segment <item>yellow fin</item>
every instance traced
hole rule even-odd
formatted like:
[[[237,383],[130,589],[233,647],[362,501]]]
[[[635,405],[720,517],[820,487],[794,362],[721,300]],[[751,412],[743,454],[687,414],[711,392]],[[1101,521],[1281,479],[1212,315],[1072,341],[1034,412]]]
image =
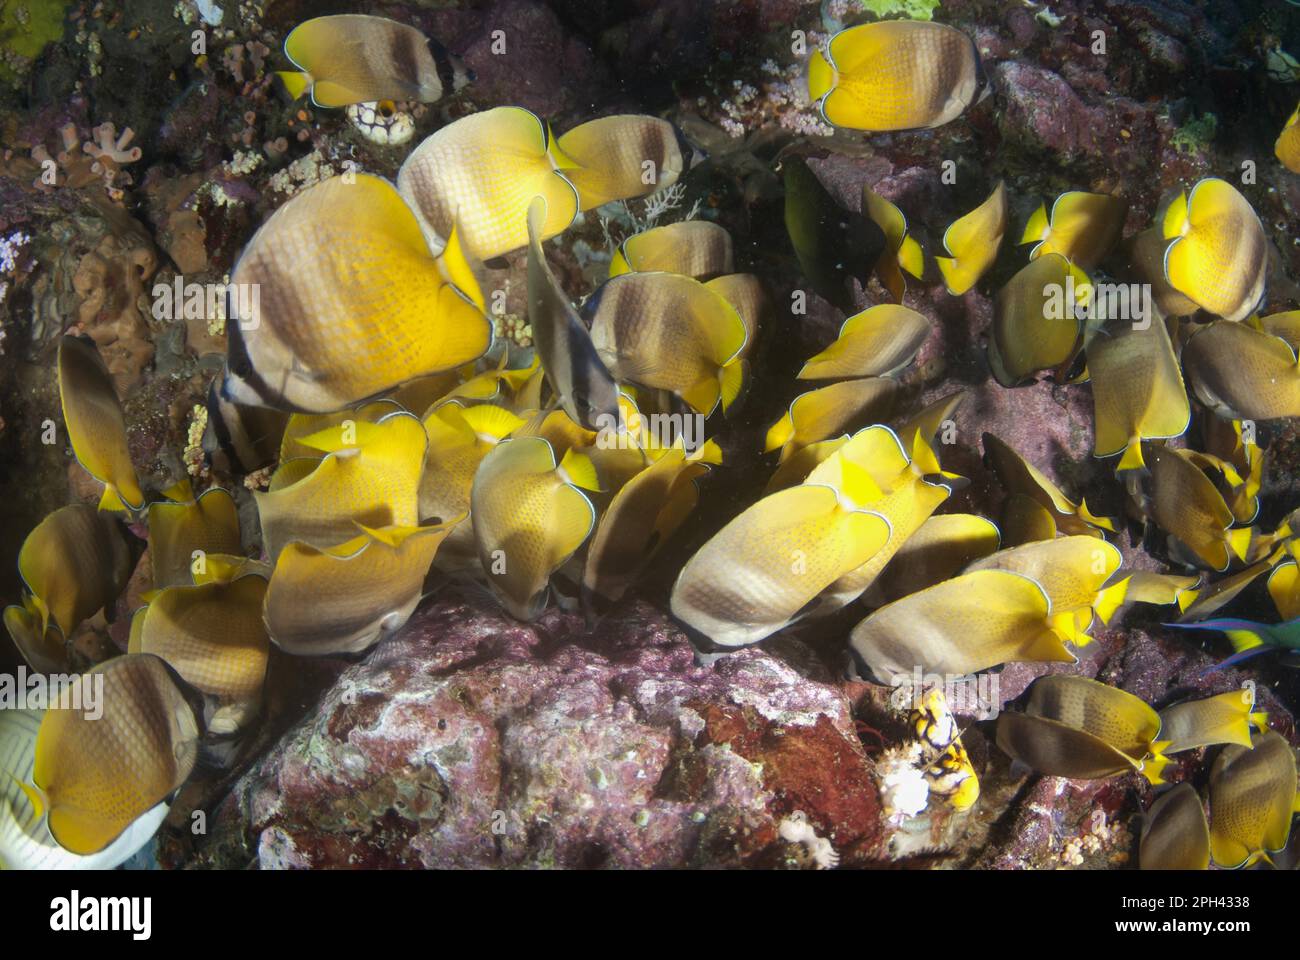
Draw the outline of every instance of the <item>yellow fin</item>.
[[[924,271],[924,253],[919,243],[910,236],[905,236],[899,249],[897,255],[899,266],[914,277],[920,279]]]
[[[1166,240],[1182,235],[1186,228],[1188,221],[1188,198],[1185,190],[1172,202],[1166,212],[1163,224],[1163,235]]]
[[[98,504],[98,509],[102,511],[115,512],[126,512],[127,508],[122,499],[112,485],[107,485]]]
[[[728,364],[722,368],[719,377],[722,408],[725,413],[735,401],[742,391],[747,369],[747,361],[740,359]]]
[[[277,71],[275,75],[281,80],[291,100],[296,100],[301,98],[311,84],[311,78],[309,74],[299,71]]]
[[[1043,241],[1049,231],[1048,210],[1044,202],[1030,218],[1023,235],[1020,244]]]
[[[1111,618],[1125,601],[1132,576],[1124,578],[1116,583],[1104,588],[1098,593],[1097,598],[1093,605],[1093,609],[1104,624],[1109,624]]]
[[[22,792],[32,806],[38,819],[43,817],[47,808],[47,803],[43,793],[38,787],[28,784],[7,772],[6,774]]]
[[[445,247],[438,260],[448,281],[482,311],[486,311],[485,301],[480,287],[467,258],[458,228],[453,220],[453,225]]]
[[[506,408],[488,404],[480,404],[462,410],[462,418],[478,436],[489,436],[499,440],[503,439],[515,430],[524,425],[526,421]]]
[[[1245,562],[1254,528],[1249,527],[1227,530],[1226,537],[1228,545],[1234,554],[1241,560]]]
[[[311,95],[313,102],[319,106],[329,108],[345,107],[353,104],[365,102],[369,99],[366,95],[335,81],[317,80],[311,85]]]
[[[793,416],[788,412],[769,428],[766,434],[764,452],[766,453],[784,446],[794,434]]]
[[[816,102],[833,86],[835,73],[834,69],[820,51],[815,51],[810,59],[808,69],[808,89],[810,100]]]
[[[1170,758],[1164,756],[1163,751],[1169,745],[1169,741],[1156,741],[1151,744],[1151,755],[1145,759],[1142,765],[1141,772],[1151,785],[1159,785],[1164,783],[1162,775],[1163,771],[1171,762]]]
[[[1117,472],[1133,470],[1145,470],[1146,466],[1143,458],[1140,438],[1135,437],[1130,439],[1129,443],[1125,449],[1117,467]]]
[[[594,463],[589,455],[579,452],[571,447],[564,455],[559,468],[570,483],[587,490],[599,492],[603,489]]]
[[[852,458],[842,456],[839,461],[841,477],[840,481],[842,494],[856,506],[861,506],[884,498],[884,493],[868,470]]]

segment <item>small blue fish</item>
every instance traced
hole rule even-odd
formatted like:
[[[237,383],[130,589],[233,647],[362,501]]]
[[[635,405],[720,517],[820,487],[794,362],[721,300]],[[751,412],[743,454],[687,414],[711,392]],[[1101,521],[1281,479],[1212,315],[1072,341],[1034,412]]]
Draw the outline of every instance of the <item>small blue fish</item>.
[[[1300,617],[1275,624],[1268,624],[1233,618],[1223,618],[1190,623],[1167,623],[1162,626],[1178,629],[1198,629],[1219,631],[1227,636],[1235,651],[1234,655],[1203,672],[1208,674],[1234,665],[1262,653],[1281,650],[1295,653],[1300,652]]]

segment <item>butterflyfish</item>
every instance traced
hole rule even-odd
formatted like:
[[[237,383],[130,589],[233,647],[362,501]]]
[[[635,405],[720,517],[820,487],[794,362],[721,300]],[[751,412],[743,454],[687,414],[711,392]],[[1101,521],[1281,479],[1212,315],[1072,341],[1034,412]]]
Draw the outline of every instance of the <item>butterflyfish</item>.
[[[591,336],[552,272],[541,245],[540,233],[546,218],[546,200],[538,195],[528,208],[528,316],[546,380],[561,406],[574,421],[589,429],[597,429],[601,418],[616,418],[618,410],[618,386],[598,353]]]
[[[1080,676],[1057,674],[1040,677],[1031,684],[1024,711],[1003,711],[998,717],[996,741],[1001,750],[1040,774],[1083,780],[1099,779],[1134,771],[1141,772],[1153,785],[1163,782],[1161,772],[1169,761],[1163,755],[1160,717],[1143,699],[1106,684]]]
[[[1017,386],[1042,370],[1052,370],[1057,379],[1063,378],[1082,348],[1084,336],[1083,309],[1090,302],[1093,288],[1086,274],[1060,254],[1050,253],[1030,262],[1010,279],[995,297],[993,322],[988,340],[988,359],[995,378],[1005,387]]]
[[[387,181],[369,174],[329,178],[294,195],[257,230],[232,271],[233,285],[253,284],[260,292],[246,316],[233,316],[228,324],[229,345],[224,395],[237,402],[317,413],[336,411],[407,381],[457,367],[482,355],[490,345],[493,327],[483,310],[483,299],[455,236],[437,260],[430,254],[413,213]]]
[[[0,869],[85,870],[108,870],[121,865],[147,844],[167,815],[170,805],[163,801],[138,818],[115,840],[98,853],[86,855],[73,854],[62,847],[51,837],[43,819],[19,785],[30,781],[34,765],[37,736],[45,711],[41,709],[14,708],[0,711]]]
[[[485,404],[464,407],[453,402],[436,406],[423,420],[429,443],[418,490],[418,513],[421,521],[442,520],[469,514],[471,489],[475,473],[483,459],[499,442],[525,426],[526,420],[501,407]],[[461,523],[450,532],[440,548],[435,561],[440,570],[454,569],[478,562],[470,523]]]
[[[1181,193],[1168,208],[1163,223],[1164,237],[1172,241],[1165,254],[1165,276],[1172,286],[1208,312],[1230,321],[1241,321],[1254,310],[1263,297],[1268,264],[1267,243],[1258,216],[1244,196],[1228,182],[1217,178],[1208,178],[1198,182],[1189,193]]]
[[[1053,203],[1050,214],[1045,204],[1039,207],[1028,222],[1020,244],[1035,243],[1030,253],[1031,260],[1050,253],[1059,253],[1086,272],[1098,267],[1120,240],[1128,208],[1127,202],[1121,198],[1076,190],[1059,195]]]
[[[1275,155],[1284,166],[1293,173],[1300,173],[1300,115],[1300,107],[1298,107],[1287,120],[1275,143]]]
[[[721,462],[721,452],[712,440],[688,454],[680,438],[668,450],[623,485],[614,496],[599,520],[588,551],[583,578],[583,595],[589,607],[608,607],[622,598],[635,579],[693,512],[699,500],[698,482],[712,466]]]
[[[1270,855],[1286,847],[1296,806],[1297,771],[1293,748],[1279,733],[1268,731],[1255,735],[1250,747],[1234,744],[1225,747],[1216,758],[1211,770],[1209,784],[1210,839],[1211,855],[1215,865],[1232,869],[1250,866],[1261,860],[1271,862]]]
[[[1153,447],[1149,454],[1149,517],[1156,525],[1188,548],[1190,554],[1186,559],[1213,570],[1224,571],[1236,560],[1245,560],[1252,533],[1251,527],[1234,527],[1235,518],[1215,485],[1185,451],[1166,447]]]
[[[870,589],[867,599],[887,603],[935,585],[958,575],[971,563],[996,552],[1000,544],[1000,533],[997,525],[982,517],[971,514],[955,513],[929,516],[899,547]]]
[[[79,678],[82,684],[102,682],[101,715],[78,709],[46,710],[38,733],[29,799],[45,814],[50,834],[65,850],[84,855],[102,851],[134,823],[180,787],[195,766],[202,721],[174,671],[161,658],[148,654],[127,654],[104,662]]]
[[[800,394],[791,403],[786,413],[767,430],[764,453],[780,449],[780,463],[785,461],[803,447],[831,437],[866,421],[879,421],[887,419],[897,399],[898,381],[887,377],[867,377],[859,379],[846,380]]]
[[[942,469],[925,435],[914,432],[910,448],[905,449],[900,437],[885,425],[873,425],[857,432],[843,446],[809,472],[807,483],[825,483],[866,509],[877,512],[889,520],[890,538],[865,563],[842,575],[824,591],[807,615],[820,617],[837,611],[862,595],[899,550],[951,494],[954,483],[963,479]]]
[[[969,291],[994,264],[1006,229],[1008,214],[1005,184],[1000,180],[988,198],[973,210],[954,221],[945,232],[942,242],[948,257],[936,257],[936,262],[944,278],[948,292],[957,297]]]
[[[269,638],[281,649],[293,655],[334,655],[360,652],[404,626],[422,597],[424,581],[444,536],[464,517],[455,517],[442,524],[370,528],[359,525],[358,536],[336,545],[320,548],[297,541],[288,543],[279,555],[265,593],[263,616]]]
[[[989,432],[982,437],[985,454],[1009,494],[1018,494],[1029,497],[1047,510],[1060,532],[1100,536],[1100,531],[1115,532],[1115,523],[1112,519],[1094,515],[1082,498],[1077,504],[1063,493],[1056,484],[1002,440]]]
[[[182,502],[160,501],[151,504],[148,511],[149,555],[152,567],[154,589],[192,582],[193,568],[204,563],[207,554],[237,554],[242,549],[237,507],[230,493],[215,486],[196,498],[187,499]]]
[[[99,506],[103,510],[137,512],[144,507],[145,501],[128,448],[126,425],[122,407],[107,368],[98,350],[90,340],[65,335],[59,342],[57,365],[60,400],[70,443],[77,460],[95,479],[106,485]]]
[[[920,280],[924,271],[924,253],[916,239],[909,235],[906,217],[896,205],[877,194],[868,187],[864,186],[862,211],[881,229],[885,238],[885,245],[875,264],[875,271],[881,282],[896,303],[901,303],[906,287],[903,271]]]
[[[701,547],[682,569],[672,590],[671,607],[673,615],[720,647],[736,647],[758,642],[793,622],[818,595],[843,575],[865,564],[889,540],[890,526],[886,517],[858,504],[875,496],[875,483],[865,471],[853,470],[852,465],[841,489],[819,483],[804,483],[767,496],[743,511]]]
[[[624,240],[613,254],[609,271],[610,277],[629,272],[648,272],[659,271],[677,273],[703,281],[734,272],[733,244],[729,232],[718,224],[703,220],[689,220],[641,231]]]
[[[160,592],[136,615],[142,619],[134,628],[131,653],[155,654],[167,662],[190,686],[214,698],[214,709],[207,722],[207,730],[216,735],[231,735],[242,729],[259,713],[269,657],[269,641],[263,618],[263,604],[267,587],[266,577],[246,574],[229,580],[216,577],[194,584],[170,586]]]
[[[1228,743],[1251,747],[1251,726],[1266,729],[1267,714],[1254,711],[1255,697],[1253,688],[1245,687],[1217,695],[1175,704],[1160,711],[1162,725],[1161,739],[1169,742],[1164,754],[1170,754],[1212,745]]]
[[[1144,440],[1167,439],[1183,435],[1190,422],[1191,410],[1178,362],[1164,322],[1154,315],[1144,324],[1126,321],[1110,324],[1103,333],[1092,340],[1088,350],[1088,368],[1091,375],[1095,426],[1093,455],[1101,458],[1122,454],[1117,465],[1117,471],[1145,469],[1141,445]]]
[[[63,507],[49,514],[25,539],[19,553],[18,567],[25,589],[21,605],[7,606],[2,617],[19,651],[34,669],[47,673],[65,672],[68,665],[64,642],[81,623],[103,608],[111,608],[126,586],[135,564],[124,526],[113,515],[82,503]]]
[[[309,90],[313,103],[324,108],[388,100],[411,100],[430,103],[461,89],[473,78],[462,62],[416,28],[384,17],[350,14],[318,17],[305,21],[290,32],[285,42],[285,54],[300,72],[277,72],[292,100]]]
[[[1208,870],[1210,858],[1210,840],[1209,827],[1202,802],[1195,788],[1189,783],[1183,782],[1157,798],[1145,815],[1139,843],[1139,867],[1143,870]]]
[[[989,569],[1006,570],[1028,576],[1041,586],[1048,595],[1051,606],[1051,623],[1058,633],[1078,646],[1086,645],[1091,639],[1087,634],[1103,590],[1121,565],[1122,557],[1117,547],[1103,540],[1085,535],[1074,535],[1007,548],[975,561],[967,568],[968,572]]]
[[[1255,329],[1244,323],[1219,321],[1204,326],[1191,335],[1183,349],[1183,360],[1190,384],[1198,399],[1218,415],[1227,419],[1267,420],[1300,416],[1300,370],[1295,349],[1279,336]]]
[[[606,280],[584,304],[584,314],[591,317],[591,340],[600,359],[617,380],[673,392],[699,413],[709,415],[719,404],[725,412],[739,396],[745,379],[746,362],[741,355],[748,339],[745,324],[734,306],[708,285],[677,273],[626,273]]]
[[[956,119],[975,102],[981,86],[981,67],[975,45],[968,35],[948,25],[928,21],[892,20],[850,27],[832,36],[824,53],[814,51],[809,64],[808,83],[810,99],[817,103],[825,121],[835,126],[875,132],[936,128]]]
[[[910,676],[918,663],[925,672],[969,674],[1014,661],[1074,663],[1075,659],[1049,624],[1051,605],[1047,594],[1037,582],[1020,574],[1002,570],[983,570],[963,574],[880,607],[860,622],[850,634],[851,648],[858,659],[878,681],[887,682],[897,676]]]
[[[560,136],[557,141],[558,153],[567,159],[566,175],[577,191],[579,211],[586,211],[613,201],[635,199],[672,187],[686,171],[691,153],[682,149],[682,142],[675,128],[667,121],[648,115],[623,114],[603,117],[582,123]]]
[[[882,304],[868,309],[847,319],[841,327],[838,337],[831,345],[808,361],[798,375],[799,379],[829,379],[879,376],[893,373],[910,363],[931,332],[932,326],[929,320],[917,312],[896,304]]]
[[[286,486],[274,485],[271,491],[255,493],[265,547],[273,562],[288,543],[294,540],[324,548],[355,538],[358,524],[376,528],[391,526],[406,527],[416,524],[421,473],[424,467],[428,438],[421,420],[404,412],[390,415],[376,423],[360,420],[329,427],[300,441],[327,454],[309,474]]]
[[[545,609],[552,575],[584,544],[595,526],[596,511],[587,492],[600,486],[590,459],[572,449],[559,464],[550,443],[540,437],[521,437],[502,441],[485,456],[475,476],[471,492],[471,517],[482,569],[491,588],[511,616],[524,621],[534,620]]]

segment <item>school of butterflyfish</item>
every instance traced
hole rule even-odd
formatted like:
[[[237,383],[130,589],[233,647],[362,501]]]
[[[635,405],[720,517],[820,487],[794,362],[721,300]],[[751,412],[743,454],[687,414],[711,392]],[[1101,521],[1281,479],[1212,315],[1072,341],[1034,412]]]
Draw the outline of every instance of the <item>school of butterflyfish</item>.
[[[328,179],[288,199],[250,238],[231,277],[261,290],[252,312],[230,317],[228,365],[210,397],[209,450],[243,472],[275,464],[250,532],[225,489],[143,488],[131,459],[122,407],[94,345],[65,336],[56,357],[63,419],[75,458],[104,487],[100,503],[59,508],[32,529],[17,559],[25,594],[3,613],[8,633],[34,670],[69,671],[72,632],[123,594],[137,555],[124,519],[147,527],[151,587],[130,623],[129,652],[93,667],[106,687],[104,716],[93,722],[67,710],[1,718],[0,863],[114,863],[149,836],[206,743],[240,737],[259,716],[271,647],[296,656],[357,654],[404,626],[435,574],[480,579],[512,618],[534,620],[557,595],[600,615],[622,598],[699,505],[701,483],[723,460],[715,439],[665,439],[641,428],[647,413],[698,414],[714,427],[743,399],[765,311],[763,284],[735,268],[732,236],[713,222],[688,220],[638,232],[614,249],[608,279],[575,304],[549,265],[544,246],[586,210],[671,187],[689,167],[675,128],[655,116],[604,116],[558,135],[531,111],[503,105],[449,123],[411,150],[394,183],[366,173]],[[1228,181],[1208,177],[1171,199],[1152,227],[1125,240],[1125,200],[1073,190],[1036,209],[1020,238],[1029,255],[996,295],[986,354],[993,377],[1008,389],[1044,376],[1092,387],[1095,457],[1112,459],[1133,510],[1166,544],[1172,572],[1122,569],[1117,520],[1097,515],[996,435],[981,438],[985,462],[1006,496],[999,518],[939,511],[966,480],[940,464],[940,438],[964,393],[909,406],[901,379],[932,332],[931,320],[901,304],[908,281],[925,275],[925,255],[900,208],[867,188],[857,210],[841,207],[802,158],[784,158],[785,224],[803,275],[818,294],[852,316],[796,376],[809,384],[766,431],[767,487],[688,558],[672,585],[669,609],[702,648],[730,651],[857,603],[870,610],[848,633],[847,646],[862,675],[884,682],[911,671],[967,675],[1017,661],[1071,664],[1093,629],[1133,603],[1170,605],[1178,628],[1221,631],[1234,646],[1230,664],[1267,651],[1300,652],[1300,522],[1290,517],[1270,532],[1257,523],[1265,464],[1257,424],[1300,415],[1300,312],[1257,316],[1268,268],[1264,230],[1246,198]],[[1295,754],[1243,689],[1157,708],[1094,679],[1048,673],[996,720],[996,742],[1011,758],[1044,775],[1090,780],[1135,772],[1157,785],[1175,753],[1218,745],[1203,794],[1187,782],[1159,795],[1147,813],[1139,850],[1144,868],[1239,867],[1284,848],[1296,799]],[[889,21],[843,29],[809,63],[809,92],[830,125],[871,132],[938,127],[957,118],[987,91],[971,38],[938,22]],[[466,82],[461,66],[411,28],[375,17],[320,17],[289,34],[286,88],[325,107],[390,98],[433,100]],[[1009,228],[1008,193],[1002,182],[944,230],[935,270],[951,296],[971,290],[991,270]],[[500,349],[477,277],[481,261],[520,251],[524,251],[533,351]],[[930,703],[912,718],[939,758],[928,774],[959,810],[974,804],[979,786],[950,716]],[[1116,252],[1154,296],[1140,322],[1096,316],[1094,272]],[[1278,624],[1212,617],[1265,574]],[[875,275],[889,301],[854,313],[851,286]],[[1300,171],[1300,136],[1294,115],[1276,144],[1279,159]],[[1192,396],[1205,410],[1197,448],[1181,443],[1192,420]]]

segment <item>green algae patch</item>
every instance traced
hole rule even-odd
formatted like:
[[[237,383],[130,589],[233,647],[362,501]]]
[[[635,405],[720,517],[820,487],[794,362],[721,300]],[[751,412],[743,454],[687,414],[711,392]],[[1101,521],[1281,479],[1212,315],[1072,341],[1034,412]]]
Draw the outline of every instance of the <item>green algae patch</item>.
[[[31,64],[50,43],[62,38],[68,3],[57,0],[0,0],[0,81],[13,86],[30,68]]]

